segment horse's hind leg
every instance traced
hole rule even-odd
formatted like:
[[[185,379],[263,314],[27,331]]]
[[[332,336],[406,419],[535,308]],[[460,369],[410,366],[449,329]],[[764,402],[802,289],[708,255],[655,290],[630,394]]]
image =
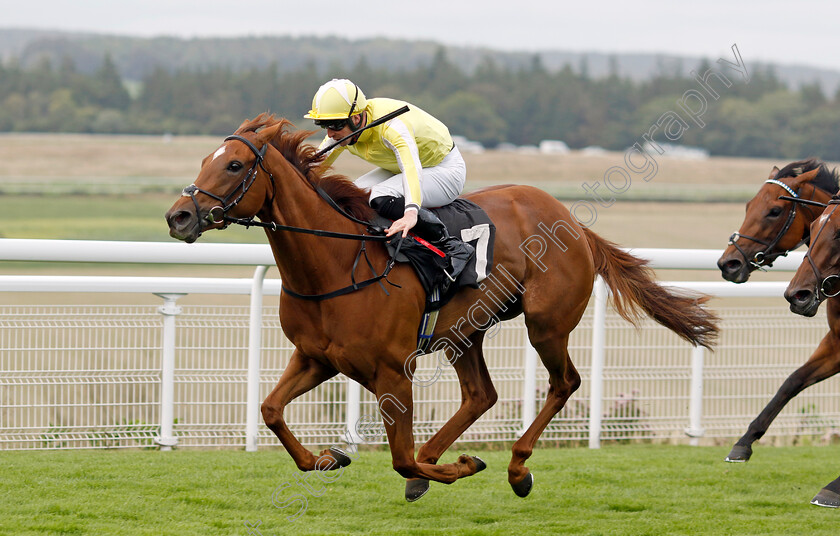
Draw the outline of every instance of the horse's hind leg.
[[[460,353],[452,364],[459,378],[462,400],[460,408],[419,450],[416,458],[419,463],[435,464],[443,453],[482,415],[494,405],[498,397],[485,363],[482,348],[485,331],[477,331],[468,338],[472,344],[469,348],[459,348]],[[409,479],[406,484],[406,499],[410,501],[417,500],[425,494],[429,487],[429,481],[425,479]],[[478,466],[483,469],[483,461]]]
[[[580,385],[580,377],[570,359],[568,352],[568,335],[561,337],[550,337],[536,341],[530,328],[531,340],[549,374],[549,388],[545,404],[533,422],[519,440],[515,442],[512,449],[513,453],[508,469],[508,479],[515,493],[521,497],[527,496],[533,485],[533,476],[524,463],[532,454],[535,443],[551,420],[564,406],[568,399]]]
[[[323,451],[316,457],[308,449],[304,448],[290,430],[284,419],[284,409],[291,400],[309,391],[338,373],[335,369],[318,361],[302,355],[299,351],[295,350],[277,384],[261,405],[261,410],[265,423],[276,435],[294,460],[298,468],[303,471],[336,469],[350,464],[350,459],[337,449],[328,449]]]

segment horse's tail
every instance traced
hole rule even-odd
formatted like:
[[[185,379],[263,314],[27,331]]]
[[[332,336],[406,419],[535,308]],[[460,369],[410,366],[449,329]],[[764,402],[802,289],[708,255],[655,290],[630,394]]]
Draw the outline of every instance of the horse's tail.
[[[617,311],[621,316],[635,325],[644,312],[659,323],[693,344],[711,348],[718,334],[718,317],[702,306],[710,297],[702,295],[677,294],[658,284],[651,269],[647,265],[647,261],[633,256],[588,229],[584,229],[594,259],[596,271],[603,278],[613,294],[613,302]]]

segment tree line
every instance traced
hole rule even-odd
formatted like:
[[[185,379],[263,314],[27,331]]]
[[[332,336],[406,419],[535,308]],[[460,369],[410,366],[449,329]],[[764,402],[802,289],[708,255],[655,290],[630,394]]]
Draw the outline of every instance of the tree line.
[[[163,133],[224,135],[233,131],[243,120],[266,111],[288,118],[300,128],[313,129],[312,122],[302,119],[318,86],[331,77],[347,77],[356,81],[368,96],[386,96],[409,101],[442,119],[454,133],[493,147],[503,142],[528,146],[546,139],[563,140],[572,148],[595,146],[621,151],[638,140],[665,113],[675,109],[688,90],[698,89],[696,77],[664,69],[648,80],[636,81],[616,75],[589,77],[585,63],[550,73],[536,55],[527,67],[507,68],[487,58],[470,73],[450,62],[442,48],[428,65],[398,70],[371,67],[363,58],[352,66],[332,65],[325,74],[311,63],[295,70],[281,73],[276,65],[240,70],[223,67],[178,70],[154,69],[138,83],[122,79],[112,59],[106,54],[99,69],[89,74],[81,73],[69,58],[56,65],[46,59],[27,69],[11,60],[0,66],[0,131],[159,134]],[[826,97],[816,83],[791,90],[769,70],[759,70],[727,87],[717,84],[718,99],[709,99],[701,123],[685,130],[678,142],[705,148],[710,154],[795,159],[813,156],[828,160],[840,160],[840,93]],[[718,67],[707,62],[695,71],[701,73]],[[653,137],[660,143],[668,142],[661,132]]]

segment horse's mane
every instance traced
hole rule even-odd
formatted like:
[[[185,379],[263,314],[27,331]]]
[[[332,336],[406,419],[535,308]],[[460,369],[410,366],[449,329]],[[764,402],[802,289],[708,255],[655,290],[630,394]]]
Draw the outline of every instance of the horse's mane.
[[[356,186],[345,176],[331,172],[330,168],[321,167],[326,155],[316,156],[317,148],[304,142],[315,131],[288,131],[294,124],[283,118],[278,119],[272,114],[264,113],[251,120],[246,120],[234,133],[240,135],[247,132],[254,132],[261,128],[282,124],[277,133],[269,142],[300,172],[303,177],[314,189],[317,185],[332,198],[339,206],[356,218],[369,221],[375,216],[375,212],[368,204],[369,194]]]
[[[811,183],[815,186],[824,190],[832,194],[837,194],[840,189],[840,177],[836,168],[833,170],[829,170],[826,164],[817,158],[811,158],[809,159],[793,162],[781,169],[777,174],[776,178],[779,179],[791,177],[795,177],[815,169],[819,169],[818,173]]]

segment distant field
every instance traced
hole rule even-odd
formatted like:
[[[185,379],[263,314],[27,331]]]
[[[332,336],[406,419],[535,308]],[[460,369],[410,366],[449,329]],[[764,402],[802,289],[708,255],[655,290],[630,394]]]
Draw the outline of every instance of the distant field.
[[[220,137],[103,136],[87,135],[2,134],[0,140],[0,207],[5,215],[0,234],[7,237],[155,240],[168,239],[159,219],[181,189],[192,182],[199,171],[201,160],[221,144]],[[783,166],[788,162],[754,159],[714,158],[703,160],[687,160],[659,157],[644,181],[641,174],[629,173],[623,152],[588,155],[576,150],[566,155],[489,151],[479,154],[465,154],[468,166],[467,191],[493,184],[515,183],[536,185],[569,202],[593,199],[584,188],[596,190],[604,200],[618,199],[608,209],[600,205],[596,230],[616,241],[636,245],[671,247],[695,244],[691,247],[715,247],[741,222],[741,207],[709,204],[709,200],[743,202],[753,195],[774,165]],[[337,170],[353,178],[370,169],[370,165],[344,154],[337,162]],[[664,236],[658,232],[666,223],[671,235],[679,228],[695,229],[697,221],[703,221],[704,233],[700,236]],[[608,191],[603,176],[620,167],[630,179],[616,173],[609,177],[615,187],[627,190],[617,197]],[[230,241],[251,241],[250,234],[229,233],[206,239]],[[637,201],[680,200],[689,204],[664,203],[655,207]],[[63,196],[74,194],[65,204]],[[718,221],[724,230],[716,233]],[[65,223],[57,226],[52,217]],[[62,201],[48,198],[62,195]]]
[[[176,191],[192,181],[199,169],[201,160],[219,146],[222,140],[216,137],[181,137],[26,134],[1,134],[0,139],[0,192],[42,193],[60,191],[83,193],[129,193],[155,191]],[[465,154],[468,166],[468,189],[494,184],[509,183],[535,184],[568,200],[587,197],[581,184],[601,182],[600,192],[606,194],[603,175],[616,166],[627,169],[624,153],[615,152],[589,156],[577,150],[564,155],[512,152],[487,151],[481,154]],[[649,181],[642,180],[642,175],[630,172],[631,184],[617,185],[627,190],[619,199],[656,199],[680,197],[687,199],[748,199],[775,166],[783,166],[789,162],[762,159],[712,158],[705,160],[691,160],[657,157],[655,170],[649,171]],[[369,169],[369,165],[351,156],[341,156],[337,166],[338,171],[354,177]]]
[[[83,195],[60,196],[0,195],[0,210],[4,216],[0,226],[0,237],[12,238],[171,241],[163,215],[177,198],[177,194],[148,193],[121,196]],[[599,207],[596,221],[591,227],[600,234],[623,245],[638,247],[666,247],[723,248],[729,235],[739,226],[743,216],[743,209],[739,204],[725,203],[677,203],[619,202],[608,208]],[[199,240],[218,242],[246,242],[265,243],[265,234],[260,230],[231,227],[225,230],[207,233]]]

